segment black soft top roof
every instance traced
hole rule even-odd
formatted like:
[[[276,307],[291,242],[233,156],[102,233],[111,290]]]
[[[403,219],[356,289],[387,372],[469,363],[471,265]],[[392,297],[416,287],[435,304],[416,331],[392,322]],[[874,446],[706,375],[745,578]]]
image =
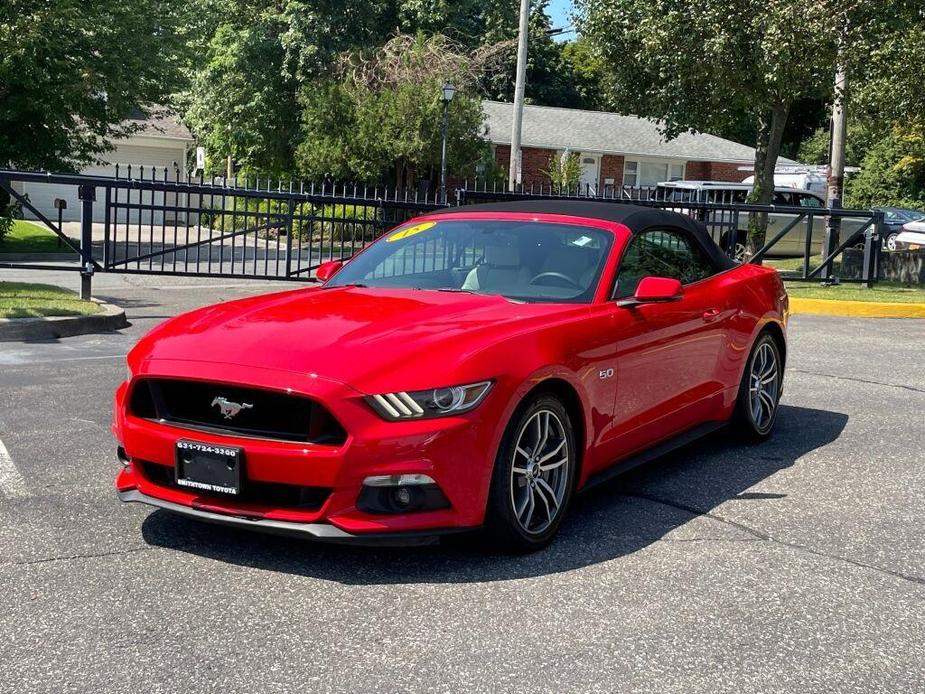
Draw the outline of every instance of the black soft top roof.
[[[616,202],[568,199],[531,199],[461,206],[440,210],[438,214],[477,212],[513,212],[535,214],[556,214],[597,219],[619,223],[627,227],[634,234],[653,227],[664,226],[679,227],[689,233],[700,245],[718,267],[724,269],[733,267],[735,263],[715,243],[704,225],[688,216],[676,212],[655,208]]]

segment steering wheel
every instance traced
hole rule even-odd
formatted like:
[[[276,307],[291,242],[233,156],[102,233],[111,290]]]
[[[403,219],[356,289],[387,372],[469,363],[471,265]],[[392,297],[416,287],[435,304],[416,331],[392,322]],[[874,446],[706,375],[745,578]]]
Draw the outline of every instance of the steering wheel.
[[[529,282],[530,285],[540,284],[539,280],[543,278],[554,278],[563,281],[573,288],[578,289],[582,289],[582,287],[570,277],[562,273],[549,271],[550,272],[543,272],[533,277]]]

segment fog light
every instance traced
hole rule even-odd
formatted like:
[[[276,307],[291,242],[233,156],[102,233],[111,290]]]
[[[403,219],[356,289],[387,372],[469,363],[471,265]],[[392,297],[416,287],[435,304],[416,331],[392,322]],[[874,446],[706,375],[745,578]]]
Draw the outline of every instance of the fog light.
[[[374,514],[388,514],[435,510],[446,508],[450,506],[449,502],[433,479],[426,474],[409,474],[372,476],[366,478],[357,501],[357,508],[364,512]]]
[[[393,497],[397,506],[405,508],[411,505],[412,501],[412,493],[410,488],[406,487],[398,487],[393,490]]]

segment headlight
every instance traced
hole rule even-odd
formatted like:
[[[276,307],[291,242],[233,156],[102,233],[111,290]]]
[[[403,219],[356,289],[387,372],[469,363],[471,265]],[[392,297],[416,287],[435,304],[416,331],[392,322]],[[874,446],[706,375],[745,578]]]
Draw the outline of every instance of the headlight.
[[[472,410],[482,401],[492,386],[492,381],[483,381],[474,384],[446,387],[410,392],[402,391],[371,396],[365,399],[381,417],[390,420],[401,420],[437,417],[458,414]]]

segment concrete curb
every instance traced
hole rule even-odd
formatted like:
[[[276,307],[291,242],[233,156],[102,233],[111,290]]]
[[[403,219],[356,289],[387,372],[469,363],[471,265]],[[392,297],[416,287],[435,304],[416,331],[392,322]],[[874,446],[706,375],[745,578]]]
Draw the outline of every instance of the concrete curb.
[[[915,303],[875,302],[851,301],[790,297],[789,303],[792,314],[809,314],[848,317],[893,318],[925,318],[925,304]]]
[[[102,309],[100,313],[84,316],[64,316],[41,318],[24,318],[0,319],[0,342],[53,339],[91,333],[114,331],[129,326],[124,310],[115,305],[93,299]]]
[[[0,262],[54,262],[73,261],[79,263],[80,259],[79,255],[71,251],[65,252],[53,252],[11,253],[0,253]]]

